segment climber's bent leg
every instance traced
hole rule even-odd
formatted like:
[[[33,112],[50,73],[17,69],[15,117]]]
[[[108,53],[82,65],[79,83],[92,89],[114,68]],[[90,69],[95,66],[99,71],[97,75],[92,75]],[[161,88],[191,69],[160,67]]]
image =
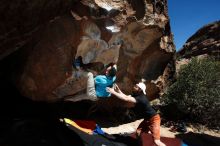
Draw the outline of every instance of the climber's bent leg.
[[[97,100],[97,94],[96,96],[95,86],[94,77],[92,73],[90,72],[86,75],[88,76],[87,83],[87,92],[86,90],[87,94],[87,97],[88,95],[91,99],[92,100]]]

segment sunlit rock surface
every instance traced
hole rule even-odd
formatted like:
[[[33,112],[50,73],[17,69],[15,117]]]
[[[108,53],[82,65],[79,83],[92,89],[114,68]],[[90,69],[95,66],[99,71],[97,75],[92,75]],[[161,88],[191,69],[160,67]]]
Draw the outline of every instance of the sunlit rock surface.
[[[220,21],[215,21],[217,22],[214,22],[204,26],[201,28],[194,34],[189,38],[177,54],[176,67],[176,73],[178,73],[180,69],[181,66],[189,63],[192,57],[202,58],[207,57],[212,57],[216,59],[216,60],[220,60]]]
[[[50,0],[44,3],[32,0],[32,1],[13,2],[13,3],[5,1],[0,9],[2,15],[5,20],[0,25],[1,46],[0,51],[0,60],[9,60],[9,64],[6,72],[11,81],[19,90],[22,95],[37,101],[54,101],[66,98],[73,98],[77,94],[85,93],[86,82],[86,78],[78,76],[75,68],[72,68],[72,62],[77,56],[82,56],[84,64],[88,64],[89,68],[99,72],[102,70],[104,65],[112,62],[116,62],[118,66],[117,83],[126,93],[130,93],[131,88],[134,83],[142,78],[146,80],[148,96],[152,99],[158,97],[166,85],[167,79],[170,72],[167,66],[172,66],[173,55],[175,51],[172,34],[170,28],[169,19],[167,11],[167,0],[157,0],[153,1],[149,0],[122,1],[110,0],[82,0],[68,1]]]
[[[179,58],[190,58],[194,56],[205,55],[205,54],[209,56],[214,56],[219,59],[220,59],[220,21],[216,21],[205,26],[200,29],[193,35],[189,38],[178,53]]]

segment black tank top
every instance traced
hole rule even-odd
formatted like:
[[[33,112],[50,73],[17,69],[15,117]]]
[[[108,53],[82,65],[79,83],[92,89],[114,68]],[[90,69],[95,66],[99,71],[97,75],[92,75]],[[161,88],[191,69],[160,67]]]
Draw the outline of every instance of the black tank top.
[[[155,110],[154,110],[150,104],[148,99],[147,96],[142,93],[142,94],[137,95],[133,94],[132,97],[134,97],[136,99],[136,103],[134,107],[132,109],[137,117],[138,118],[143,118],[148,119],[157,114]]]

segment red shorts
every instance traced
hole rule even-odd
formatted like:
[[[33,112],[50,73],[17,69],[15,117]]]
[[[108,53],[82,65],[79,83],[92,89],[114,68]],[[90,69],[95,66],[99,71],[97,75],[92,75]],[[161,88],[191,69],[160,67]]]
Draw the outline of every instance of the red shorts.
[[[151,131],[152,135],[155,140],[159,140],[160,138],[160,125],[161,121],[160,116],[161,115],[157,114],[155,115],[149,119],[148,120],[146,119],[143,120],[138,127],[138,130],[141,130],[141,132],[146,132]]]

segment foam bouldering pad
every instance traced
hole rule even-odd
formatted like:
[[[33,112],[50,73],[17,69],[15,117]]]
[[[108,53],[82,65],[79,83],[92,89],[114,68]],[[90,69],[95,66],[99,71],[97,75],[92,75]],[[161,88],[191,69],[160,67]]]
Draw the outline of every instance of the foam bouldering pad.
[[[132,134],[131,137],[133,137],[139,141],[139,145],[144,146],[156,146],[156,144],[154,144],[153,138],[151,134],[146,133],[142,133],[140,137],[138,138],[134,135],[136,134]],[[161,141],[167,145],[168,146],[182,146],[183,144],[182,140],[177,138],[161,137]]]
[[[74,133],[78,135],[83,142],[84,144],[84,146],[104,146],[102,145],[111,146],[156,146],[156,145],[153,140],[152,134],[142,133],[140,137],[136,137],[136,135],[135,134],[125,135],[113,135],[105,134],[107,135],[102,135],[94,134],[96,135],[91,135],[82,131],[78,129],[73,126],[66,123],[66,124],[70,130],[71,129]],[[161,137],[161,141],[167,145],[168,146],[186,146],[188,145],[184,145],[182,141],[180,139],[176,138]]]

